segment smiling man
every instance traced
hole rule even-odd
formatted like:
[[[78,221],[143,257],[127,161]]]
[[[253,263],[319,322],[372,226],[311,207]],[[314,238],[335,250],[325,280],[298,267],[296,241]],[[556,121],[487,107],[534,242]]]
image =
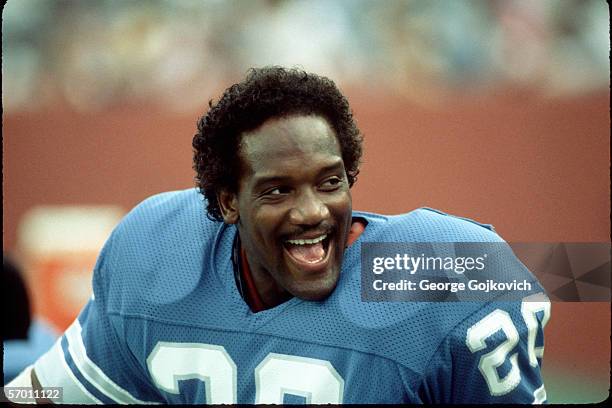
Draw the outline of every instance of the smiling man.
[[[535,289],[520,301],[490,302],[364,302],[361,297],[362,244],[376,242],[412,243],[504,242],[489,226],[424,208],[394,217],[353,211],[350,191],[359,171],[362,138],[346,100],[331,80],[297,70],[273,67],[252,70],[244,81],[229,88],[200,120],[193,142],[198,189],[166,193],[148,199],[131,211],[113,232],[99,256],[93,279],[94,296],[55,346],[14,381],[11,386],[62,387],[64,402],[90,403],[539,403],[547,399],[540,373],[544,330],[551,304],[537,293],[542,289],[522,264],[509,254],[504,267],[514,276],[528,278]]]
[[[313,115],[294,114],[286,117],[270,119],[256,129],[243,134],[240,149],[242,172],[237,193],[224,191],[219,194],[219,202],[224,221],[229,224],[237,224],[241,246],[244,251],[258,294],[266,308],[275,306],[293,296],[308,300],[322,300],[332,292],[339,278],[343,255],[351,222],[352,211],[349,184],[343,162],[340,146],[333,130],[325,118]]]

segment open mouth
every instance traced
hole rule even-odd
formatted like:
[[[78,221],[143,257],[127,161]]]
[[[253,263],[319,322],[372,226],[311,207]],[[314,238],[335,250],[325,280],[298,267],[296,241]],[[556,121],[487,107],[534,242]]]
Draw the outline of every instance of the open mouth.
[[[324,266],[329,258],[331,238],[329,234],[323,234],[319,236],[311,239],[294,239],[284,241],[283,246],[285,251],[294,262],[300,266],[310,268]]]

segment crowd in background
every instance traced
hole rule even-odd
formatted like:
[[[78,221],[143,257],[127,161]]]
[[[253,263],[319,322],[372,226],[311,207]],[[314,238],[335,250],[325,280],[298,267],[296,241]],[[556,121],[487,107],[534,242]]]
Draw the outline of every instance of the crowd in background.
[[[80,110],[97,110],[117,102],[155,101],[164,109],[189,110],[202,105],[204,97],[216,94],[221,86],[242,77],[248,67],[270,64],[297,66],[330,76],[344,86],[355,86],[375,91],[392,91],[417,99],[430,92],[445,89],[474,92],[510,86],[527,87],[551,94],[572,94],[609,88],[609,19],[607,3],[597,0],[465,0],[457,1],[435,0],[309,0],[228,0],[149,0],[145,1],[99,0],[9,0],[3,11],[3,101],[5,112],[38,109],[61,100]]]

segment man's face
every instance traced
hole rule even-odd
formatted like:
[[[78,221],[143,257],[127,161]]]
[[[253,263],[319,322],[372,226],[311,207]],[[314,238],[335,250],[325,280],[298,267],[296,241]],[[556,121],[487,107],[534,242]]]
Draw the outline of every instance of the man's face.
[[[274,306],[293,296],[308,300],[322,300],[334,290],[339,277],[343,255],[351,222],[352,202],[339,144],[334,132],[326,120],[318,116],[295,115],[287,117],[270,119],[257,129],[243,134],[240,149],[242,172],[237,195],[225,200],[232,209],[224,211],[226,222],[237,222],[239,233],[256,286],[264,302],[269,306]]]

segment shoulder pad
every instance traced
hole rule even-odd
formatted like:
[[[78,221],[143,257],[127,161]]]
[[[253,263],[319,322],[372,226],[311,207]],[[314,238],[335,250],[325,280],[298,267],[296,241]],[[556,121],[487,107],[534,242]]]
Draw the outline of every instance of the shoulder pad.
[[[439,210],[427,207],[421,207],[421,209],[426,210],[446,216],[452,217],[458,219],[464,220],[477,225],[481,227],[485,228],[493,232],[496,232],[495,229],[492,224],[481,223],[469,218],[452,215]]]

